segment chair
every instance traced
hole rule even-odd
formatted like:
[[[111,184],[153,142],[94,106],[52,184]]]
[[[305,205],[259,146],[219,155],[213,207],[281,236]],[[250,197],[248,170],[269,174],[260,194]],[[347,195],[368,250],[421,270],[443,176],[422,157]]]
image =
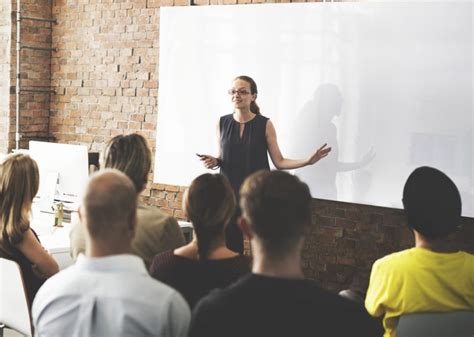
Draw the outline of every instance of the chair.
[[[474,337],[474,311],[452,311],[454,312],[436,313],[418,313],[402,315],[400,317],[396,331],[396,337]]]
[[[23,283],[21,271],[17,263],[8,259],[0,258],[0,326],[4,325],[8,328],[16,331],[26,336],[32,336],[32,332],[30,316],[25,289]],[[3,336],[3,327],[0,327],[0,336]]]

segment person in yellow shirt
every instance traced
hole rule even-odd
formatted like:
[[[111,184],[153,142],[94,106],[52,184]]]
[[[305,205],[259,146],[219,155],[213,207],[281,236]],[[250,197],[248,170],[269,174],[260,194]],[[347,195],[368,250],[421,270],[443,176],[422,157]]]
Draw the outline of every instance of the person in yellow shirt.
[[[383,316],[383,323],[385,331],[384,337],[394,337],[399,316],[417,312],[443,312],[463,310],[474,311],[474,255],[452,249],[447,244],[447,237],[458,229],[461,218],[461,199],[458,189],[449,177],[439,170],[429,167],[420,167],[411,173],[404,187],[403,202],[408,225],[413,232],[415,240],[415,247],[383,257],[375,262],[372,268],[365,304],[366,308],[370,315],[377,317]]]

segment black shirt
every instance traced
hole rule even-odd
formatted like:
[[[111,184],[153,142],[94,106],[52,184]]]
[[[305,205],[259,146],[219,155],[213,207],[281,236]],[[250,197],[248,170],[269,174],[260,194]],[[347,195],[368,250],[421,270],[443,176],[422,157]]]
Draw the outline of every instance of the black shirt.
[[[355,336],[360,337],[380,336],[384,333],[379,323],[370,317],[363,307],[337,295],[324,290],[311,280],[292,280],[251,274],[244,277],[226,289],[214,291],[200,301],[194,310],[190,330],[190,337],[204,336],[208,337],[219,336],[233,337],[242,336],[283,336],[287,337],[306,336],[341,337]]]
[[[22,252],[15,247],[12,247],[10,254],[5,253],[0,251],[0,257],[8,259],[16,262],[19,266],[21,271],[24,284],[28,301],[29,308],[31,308],[34,298],[37,292],[46,280],[39,277],[33,272],[33,265]],[[35,237],[39,243],[39,238],[33,229],[31,229]]]
[[[257,115],[245,124],[242,137],[240,137],[240,123],[233,118],[233,113],[220,117],[220,136],[221,158],[222,162],[221,167],[221,173],[227,176],[237,196],[241,185],[245,179],[251,174],[259,170],[264,169],[269,170],[269,164],[267,152],[268,150],[266,139],[266,126],[268,118],[261,115]]]
[[[191,308],[203,297],[209,293],[212,289],[226,287],[243,275],[250,273],[250,260],[247,256],[241,255],[231,258],[215,260],[194,260],[173,254],[173,249],[156,255],[150,268],[150,273],[152,277],[165,283],[179,291],[186,300]]]

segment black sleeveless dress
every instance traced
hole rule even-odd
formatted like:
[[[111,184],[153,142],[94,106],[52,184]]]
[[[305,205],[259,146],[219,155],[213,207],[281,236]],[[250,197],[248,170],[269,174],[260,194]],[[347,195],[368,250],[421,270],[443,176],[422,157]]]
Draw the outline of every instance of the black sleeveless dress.
[[[33,266],[31,262],[25,257],[21,251],[14,247],[11,247],[11,252],[8,254],[5,252],[0,251],[0,257],[14,261],[19,265],[21,271],[24,284],[28,301],[28,305],[30,309],[36,294],[39,289],[43,284],[46,280],[38,277],[33,271]],[[37,235],[34,230],[32,230],[37,240],[40,241]]]
[[[251,174],[259,170],[264,169],[269,170],[268,152],[268,148],[266,140],[266,125],[269,118],[257,114],[253,119],[245,123],[242,137],[240,137],[240,123],[233,119],[233,113],[220,117],[220,147],[222,164],[220,172],[228,178],[234,190],[237,200],[239,196],[239,190],[244,180]],[[236,220],[241,211],[238,211],[228,227],[226,233],[226,238],[227,246],[231,249],[238,252],[243,252],[243,237],[236,223]]]

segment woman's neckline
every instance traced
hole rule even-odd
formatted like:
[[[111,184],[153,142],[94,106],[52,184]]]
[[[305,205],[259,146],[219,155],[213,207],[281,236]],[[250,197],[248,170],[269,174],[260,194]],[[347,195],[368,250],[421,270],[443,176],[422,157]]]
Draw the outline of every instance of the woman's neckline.
[[[239,124],[246,124],[254,120],[257,116],[257,114],[253,114],[255,115],[250,119],[246,121],[242,122],[241,122],[237,120],[236,121],[235,114],[234,112],[232,115],[232,117],[233,121]]]

